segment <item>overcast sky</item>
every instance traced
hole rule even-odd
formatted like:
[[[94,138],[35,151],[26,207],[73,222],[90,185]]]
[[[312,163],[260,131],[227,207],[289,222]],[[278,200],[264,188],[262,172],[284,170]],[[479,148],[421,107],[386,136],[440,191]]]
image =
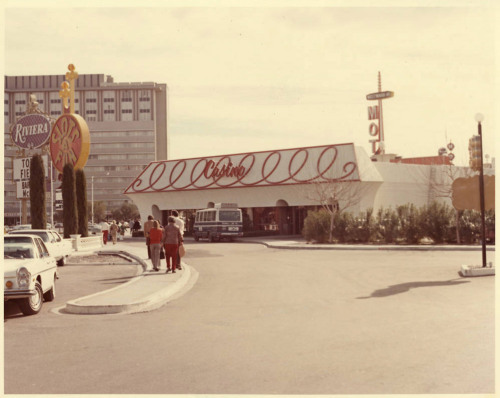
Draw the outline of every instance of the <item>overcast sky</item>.
[[[4,75],[65,74],[68,63],[74,63],[79,74],[100,73],[113,76],[115,82],[151,81],[168,84],[168,110],[169,158],[182,158],[351,142],[371,152],[367,107],[376,103],[366,100],[366,95],[378,91],[377,73],[382,73],[382,90],[394,91],[394,97],[383,101],[386,152],[408,157],[436,155],[439,148],[453,140],[458,163],[468,162],[468,138],[477,133],[476,112],[484,113],[483,131],[485,152],[494,157],[495,103],[495,24],[498,14],[491,1],[464,0],[428,2],[428,7],[396,7],[395,4],[418,5],[423,1],[393,1],[385,7],[362,7],[375,2],[361,1],[286,2],[221,2],[123,2],[119,8],[106,1],[87,1],[85,7],[69,8],[60,1],[4,1],[5,36]],[[199,7],[194,4],[209,4],[215,7]],[[246,7],[228,7],[231,3]]]

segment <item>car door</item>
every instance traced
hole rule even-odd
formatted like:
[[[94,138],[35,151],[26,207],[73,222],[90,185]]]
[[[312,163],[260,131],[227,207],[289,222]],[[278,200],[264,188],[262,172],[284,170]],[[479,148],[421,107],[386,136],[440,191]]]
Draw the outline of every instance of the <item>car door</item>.
[[[62,258],[64,254],[63,252],[63,248],[61,240],[58,237],[57,233],[56,233],[52,231],[47,231],[50,237],[51,246],[53,247],[53,256],[57,259]]]
[[[42,288],[44,292],[48,291],[52,287],[54,271],[58,268],[57,267],[54,257],[50,255],[48,250],[42,239],[39,237],[35,237],[35,242],[38,253],[37,252],[39,267],[39,273],[41,277],[42,283]]]

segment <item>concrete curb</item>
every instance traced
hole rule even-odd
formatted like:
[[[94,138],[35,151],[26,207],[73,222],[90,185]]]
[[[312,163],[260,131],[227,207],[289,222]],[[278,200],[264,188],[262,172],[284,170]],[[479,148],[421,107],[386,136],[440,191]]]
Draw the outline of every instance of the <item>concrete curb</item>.
[[[103,302],[107,301],[104,296],[112,292],[123,290],[140,281],[144,278],[144,274],[135,277],[131,280],[125,283],[110,289],[96,293],[73,300],[67,302],[64,311],[71,314],[84,314],[88,315],[109,314],[127,314],[150,311],[158,308],[165,304],[169,298],[180,291],[188,282],[191,276],[191,268],[184,263],[182,263],[184,271],[179,279],[173,283],[166,285],[164,288],[150,294],[134,302],[122,304],[112,304],[86,305],[83,301],[96,297],[103,296]]]
[[[487,267],[468,265],[462,265],[460,272],[461,276],[466,277],[492,276],[495,276],[495,267],[490,263]]]
[[[185,287],[188,283],[191,277],[192,272],[191,267],[186,265],[185,263],[181,263],[184,271],[182,275],[178,280],[162,289],[151,294],[140,302],[135,303],[123,312],[129,314],[134,313],[151,311],[159,308],[168,302],[171,298]]]
[[[271,243],[262,241],[239,241],[243,243],[250,243],[261,244],[269,248],[293,250],[374,250],[383,251],[381,250],[393,251],[397,250],[402,251],[480,251],[482,250],[481,246],[447,246],[425,245],[409,245],[405,246],[393,245],[372,245],[327,245],[301,244],[292,243],[288,244]],[[494,245],[486,248],[487,251],[495,251]]]

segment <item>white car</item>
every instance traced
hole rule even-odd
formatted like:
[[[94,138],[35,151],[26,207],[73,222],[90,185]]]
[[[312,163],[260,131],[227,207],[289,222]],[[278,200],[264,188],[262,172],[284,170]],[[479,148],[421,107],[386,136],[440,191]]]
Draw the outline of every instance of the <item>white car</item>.
[[[57,261],[57,266],[64,266],[66,258],[71,255],[72,251],[72,245],[70,240],[65,239],[56,231],[48,229],[30,229],[28,230],[22,230],[10,231],[9,234],[30,234],[40,236],[44,242],[48,249],[51,256],[55,257]]]
[[[23,314],[28,315],[33,315],[39,313],[42,307],[43,301],[52,301],[55,299],[57,272],[57,266],[55,258],[50,255],[48,250],[43,241],[40,237],[33,235],[16,235],[4,235],[4,301],[11,300],[16,300]]]

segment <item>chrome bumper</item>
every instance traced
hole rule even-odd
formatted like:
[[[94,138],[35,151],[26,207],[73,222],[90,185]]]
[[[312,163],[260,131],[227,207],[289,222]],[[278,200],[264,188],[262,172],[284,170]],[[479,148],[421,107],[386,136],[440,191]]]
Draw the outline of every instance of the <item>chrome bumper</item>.
[[[20,290],[4,291],[4,301],[11,299],[25,298],[33,296],[37,293],[36,290],[31,290],[28,289],[24,290]]]

